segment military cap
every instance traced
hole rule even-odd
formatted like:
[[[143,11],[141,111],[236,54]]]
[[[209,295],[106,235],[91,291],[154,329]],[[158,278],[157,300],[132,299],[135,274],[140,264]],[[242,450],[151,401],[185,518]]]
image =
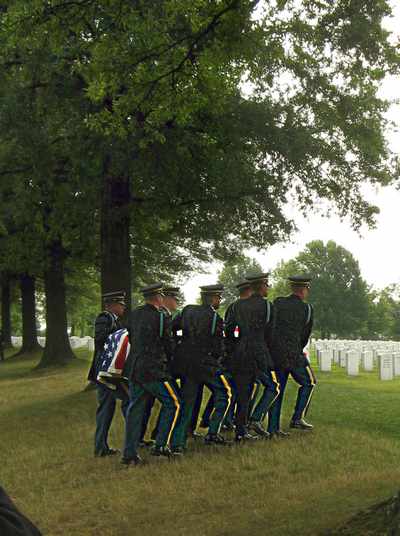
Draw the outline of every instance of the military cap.
[[[210,285],[200,286],[201,294],[204,295],[217,295],[221,296],[224,290],[224,286],[221,284],[213,284],[215,285]]]
[[[309,275],[294,275],[296,276],[292,276],[288,277],[288,280],[292,286],[299,287],[303,287],[310,288],[310,284],[312,279]]]
[[[180,287],[164,286],[163,288],[163,292],[165,296],[169,296],[171,297],[178,298],[179,296],[180,291]]]
[[[109,292],[105,293],[102,295],[102,299],[104,303],[119,303],[123,305],[126,305],[126,295],[125,291],[120,290],[120,291]]]
[[[261,273],[254,273],[246,275],[246,280],[250,283],[265,282],[263,281],[268,282],[268,279],[270,274],[268,273],[263,273],[259,272]]]
[[[154,284],[141,288],[140,291],[143,295],[145,298],[159,294],[164,296],[163,288],[163,284],[161,283],[154,283]]]
[[[246,280],[241,280],[235,285],[236,287],[239,291],[245,289],[245,288],[249,288],[251,284],[250,281]]]

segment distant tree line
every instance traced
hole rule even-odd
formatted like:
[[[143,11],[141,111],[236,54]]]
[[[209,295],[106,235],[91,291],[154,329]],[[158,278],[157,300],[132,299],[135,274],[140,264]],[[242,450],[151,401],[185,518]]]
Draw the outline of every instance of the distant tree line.
[[[314,336],[323,338],[378,339],[400,340],[400,281],[380,290],[376,290],[362,278],[358,262],[350,252],[333,241],[329,241],[325,244],[320,240],[309,242],[295,258],[285,262],[281,262],[272,271],[270,279],[271,287],[268,298],[272,301],[277,297],[291,293],[287,277],[294,274],[305,273],[312,275],[312,284],[309,299],[315,310]],[[226,262],[220,273],[220,279],[226,286],[227,290],[223,305],[224,307],[237,296],[235,285],[245,274],[257,270],[267,270],[253,258],[242,255],[236,259]]]

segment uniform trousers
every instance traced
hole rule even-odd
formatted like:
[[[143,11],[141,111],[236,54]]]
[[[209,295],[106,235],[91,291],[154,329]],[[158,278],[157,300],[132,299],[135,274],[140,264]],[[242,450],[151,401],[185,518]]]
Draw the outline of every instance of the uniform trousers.
[[[208,428],[210,421],[210,417],[213,413],[215,404],[213,394],[211,394],[206,405],[202,414],[201,421],[201,427]],[[236,404],[237,395],[232,382],[231,381],[232,391],[232,399],[224,420],[222,424],[233,425],[234,421],[234,417]]]
[[[199,384],[198,390],[195,401],[193,409],[191,421],[188,430],[188,432],[192,433],[196,431],[198,422],[198,419],[202,403],[203,396],[204,384]],[[142,426],[142,432],[141,441],[143,441],[148,425],[152,410],[155,401],[155,397],[149,399],[148,403],[146,405],[145,414]],[[159,413],[156,424],[151,434],[151,439],[155,440],[157,433],[160,417]],[[181,378],[180,383],[182,387],[185,380]]]
[[[171,445],[174,447],[185,447],[186,443],[187,435],[192,419],[193,411],[198,394],[200,385],[205,384],[211,391],[214,397],[215,403],[214,410],[210,418],[209,431],[210,434],[218,434],[222,423],[228,410],[232,397],[232,390],[229,381],[224,374],[217,372],[212,377],[208,377],[206,381],[190,377],[186,377],[182,383],[181,391],[183,406],[181,415],[177,426],[172,437]]]
[[[246,434],[251,401],[255,394],[255,390],[257,387],[255,384],[254,377],[247,374],[232,373],[232,381],[236,395],[237,404],[235,424],[236,424],[236,435],[242,435]]]
[[[149,396],[147,401],[146,402],[143,419],[142,425],[141,436],[140,440],[143,441],[149,422],[151,414],[156,398],[153,396]],[[156,430],[157,426],[156,424],[156,428],[152,431],[154,432]],[[154,439],[153,434],[152,432],[152,439]]]
[[[204,385],[203,383],[198,386],[196,397],[193,408],[192,415],[188,431],[192,433],[196,431],[203,398],[204,390]],[[181,385],[184,386],[185,379],[182,379]]]
[[[283,399],[289,375],[300,385],[298,392],[296,403],[292,419],[294,421],[304,418],[308,410],[314,388],[316,384],[316,379],[310,365],[307,365],[283,370],[276,369],[276,372],[280,386],[280,392],[275,402],[271,407],[268,413],[269,418],[268,427],[268,432],[272,433],[280,430],[280,419]]]
[[[95,452],[96,455],[106,454],[109,450],[108,439],[109,430],[115,413],[116,403],[118,399],[121,399],[121,410],[125,419],[129,403],[128,395],[121,390],[114,391],[103,385],[98,384],[96,385],[98,405],[96,412]]]
[[[236,420],[236,415],[237,401],[238,395],[233,381],[231,381],[232,389],[232,399],[227,413],[223,423],[231,428],[235,424]],[[201,422],[203,427],[208,427],[210,417],[214,408],[214,398],[212,393],[203,412]],[[258,396],[261,385],[258,381],[254,383],[253,387],[249,386],[249,389],[252,389],[251,395],[248,406],[248,416],[250,416],[252,412],[253,408]]]
[[[170,442],[172,434],[177,423],[181,407],[181,400],[178,387],[174,380],[166,380],[140,384],[136,382],[130,382],[129,387],[129,393],[130,401],[127,413],[126,420],[125,443],[123,457],[126,459],[132,459],[137,455],[137,451],[141,438],[143,420],[149,398],[153,397],[161,402],[160,420],[156,440],[156,447],[166,447]]]
[[[261,396],[250,415],[250,422],[262,422],[266,416],[269,409],[278,397],[280,392],[280,384],[278,380],[276,372],[272,370],[267,370],[269,371],[259,374],[258,379],[259,383],[263,386],[264,390]],[[255,396],[251,399],[255,401],[256,397]]]

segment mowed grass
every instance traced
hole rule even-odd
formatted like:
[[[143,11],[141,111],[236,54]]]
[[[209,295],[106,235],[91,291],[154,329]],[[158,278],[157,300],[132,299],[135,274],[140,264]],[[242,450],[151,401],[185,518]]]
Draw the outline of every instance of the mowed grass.
[[[313,433],[293,432],[289,440],[226,448],[207,447],[194,441],[184,459],[169,462],[150,459],[146,450],[143,455],[150,463],[144,467],[127,469],[121,466],[118,459],[94,459],[93,454],[94,415],[96,406],[95,391],[84,392],[89,355],[78,350],[78,360],[64,369],[34,370],[38,357],[8,359],[0,365],[0,482],[15,499],[20,508],[36,522],[46,536],[122,536],[129,535],[180,536],[293,535],[326,534],[358,511],[395,493],[400,486],[400,381],[380,382],[376,373],[365,373],[356,378],[348,378],[340,368],[328,374],[316,372],[319,381],[308,418],[315,426]],[[121,415],[117,412],[111,435],[111,445],[121,447],[123,440],[123,423]],[[286,399],[283,423],[287,427],[297,387],[290,381]]]

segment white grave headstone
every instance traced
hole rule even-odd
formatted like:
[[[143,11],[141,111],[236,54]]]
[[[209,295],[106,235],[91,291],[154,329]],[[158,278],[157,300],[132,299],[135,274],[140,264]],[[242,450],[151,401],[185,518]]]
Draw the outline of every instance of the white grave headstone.
[[[374,366],[373,353],[372,351],[366,350],[362,353],[362,364],[364,371],[369,371],[367,372],[373,371]]]
[[[379,370],[380,380],[386,381],[389,380],[393,380],[393,354],[389,353],[383,353],[379,355]]]
[[[323,372],[330,372],[332,368],[332,361],[331,352],[329,351],[323,350],[321,351],[320,352],[320,357],[319,361],[320,369]]]
[[[359,353],[354,351],[351,351],[347,352],[347,359],[346,366],[347,374],[351,376],[355,376],[359,375]]]

